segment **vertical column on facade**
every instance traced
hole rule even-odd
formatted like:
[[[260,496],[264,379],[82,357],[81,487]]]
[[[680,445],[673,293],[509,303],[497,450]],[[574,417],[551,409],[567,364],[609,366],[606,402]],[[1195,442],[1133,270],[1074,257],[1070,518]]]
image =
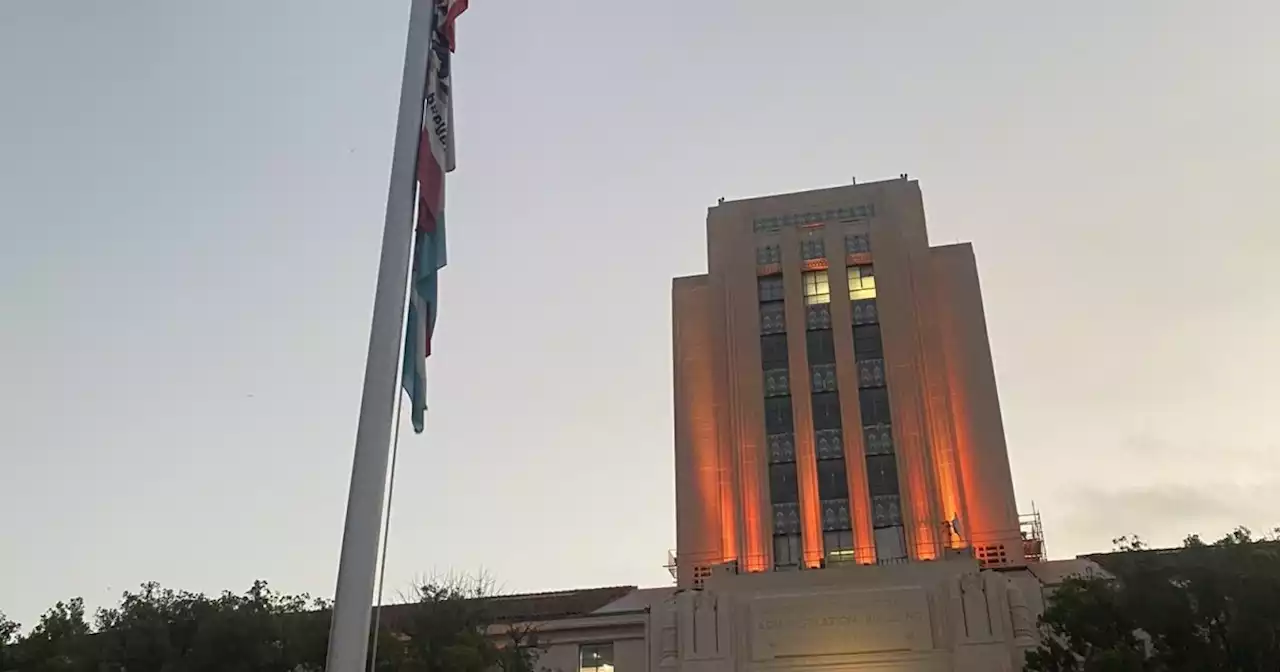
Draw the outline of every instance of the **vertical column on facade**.
[[[970,523],[960,473],[954,412],[952,406],[939,308],[936,299],[939,279],[935,273],[932,257],[927,255],[913,264],[912,272],[915,279],[917,307],[916,311],[921,355],[920,365],[923,397],[933,474],[933,486],[941,522],[940,541],[945,548],[961,548],[968,545],[963,535]]]
[[[805,319],[805,360],[808,373],[815,475],[821,538],[821,562],[825,563],[855,560],[852,508],[850,502],[843,430],[841,395],[838,379],[831,307],[832,293],[824,227],[817,226],[803,229],[799,240],[801,261]]]
[[[743,227],[741,213],[730,207],[711,208],[708,218],[708,256],[709,276],[723,297],[723,328],[725,356],[719,360],[723,362],[724,425],[728,451],[732,453],[733,494],[737,496],[734,508],[738,566],[747,572],[767,570],[770,544],[766,454],[761,427],[764,410],[761,375],[758,326],[759,304],[756,285],[757,269],[753,255],[755,237],[749,227]]]
[[[870,235],[855,232],[848,243],[852,263],[848,263],[844,270],[849,289],[851,328],[858,382],[859,411],[862,427],[868,489],[872,513],[872,528],[877,562],[897,562],[917,555],[908,551],[907,534],[898,468],[899,458],[893,422],[883,336],[881,332],[880,311]]]
[[[803,270],[804,262],[801,258],[801,241],[809,238],[809,230],[790,226],[781,232],[783,274],[788,302],[786,318],[789,337],[790,397],[793,412],[796,453],[796,470],[799,491],[800,517],[802,529],[802,556],[800,565],[804,567],[817,567],[822,559],[821,534],[814,438],[812,405],[809,390],[811,385],[804,344],[807,316]]]
[[[725,544],[726,534],[733,526],[733,499],[725,500],[722,475],[732,471],[723,458],[717,414],[715,364],[722,351],[714,329],[718,312],[706,275],[674,279],[672,292],[675,413],[676,502],[678,511],[677,546],[678,583],[682,587],[692,587],[697,575],[705,574],[711,566],[733,558],[736,551],[732,543]]]
[[[859,384],[851,330],[844,327],[853,323],[853,302],[842,298],[850,295],[846,266],[858,263],[869,263],[869,256],[866,252],[866,220],[857,220],[830,227],[825,237],[829,268],[837,271],[828,271],[832,298],[830,306],[832,328],[831,332],[837,366],[836,376],[841,395],[843,450],[848,488],[855,561],[861,564],[870,564],[876,561],[873,531],[871,498],[868,491],[866,448],[859,407]]]

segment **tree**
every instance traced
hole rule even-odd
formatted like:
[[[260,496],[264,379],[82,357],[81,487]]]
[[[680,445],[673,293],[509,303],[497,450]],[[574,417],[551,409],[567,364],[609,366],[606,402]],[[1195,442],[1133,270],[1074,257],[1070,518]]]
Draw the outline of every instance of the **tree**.
[[[26,637],[18,637],[19,626],[0,615],[0,672],[318,672],[324,666],[332,604],[306,596],[277,593],[259,580],[245,594],[224,593],[216,597],[164,588],[155,583],[145,583],[136,591],[126,591],[116,606],[97,610],[92,628],[86,620],[84,602],[79,599],[56,603]],[[387,607],[375,640],[378,650],[376,670],[390,672],[536,672],[540,649],[533,626],[508,623],[493,612],[493,582],[483,578],[455,578],[418,585],[411,603]]]
[[[227,592],[216,598],[165,589],[154,583],[144,584],[138,593],[125,592],[119,607],[98,611],[95,653],[101,672],[180,669],[195,672],[232,669],[245,670],[291,670],[297,667],[323,666],[328,620],[321,610],[328,605],[314,601],[305,595],[293,596],[274,593],[265,582],[257,581],[244,596]]]
[[[33,630],[25,637],[6,647],[7,664],[23,672],[73,672],[92,670],[92,657],[88,650],[89,625],[85,620],[85,610],[82,598],[75,598],[64,602],[58,602],[43,615]]]
[[[1112,670],[1150,670],[1154,672],[1190,672],[1204,670],[1273,671],[1280,658],[1280,546],[1274,533],[1257,540],[1247,528],[1239,528],[1212,544],[1205,544],[1198,535],[1189,535],[1180,549],[1151,550],[1135,537],[1116,540],[1121,552],[1093,557],[1114,577],[1075,577],[1065,582],[1053,595],[1041,620],[1042,646],[1028,655],[1026,669],[1042,672],[1106,672]]]
[[[453,576],[420,584],[415,590],[415,599],[407,604],[389,608],[378,639],[378,670],[404,672],[485,672],[496,669],[505,672],[536,672],[541,649],[535,628],[526,624],[504,624],[493,611],[494,585],[488,578]]]
[[[18,623],[8,619],[4,612],[0,611],[0,672],[5,672],[15,668],[16,662],[12,657],[14,650],[13,646],[16,641],[22,627]]]

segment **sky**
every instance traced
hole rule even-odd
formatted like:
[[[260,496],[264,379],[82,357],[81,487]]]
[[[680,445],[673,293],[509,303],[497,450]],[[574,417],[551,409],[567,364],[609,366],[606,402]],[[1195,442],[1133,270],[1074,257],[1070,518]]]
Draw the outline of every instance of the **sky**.
[[[921,181],[932,242],[975,244],[1019,507],[1040,509],[1053,558],[1106,549],[1123,533],[1170,545],[1193,531],[1212,537],[1242,523],[1260,531],[1280,524],[1280,432],[1274,423],[1280,320],[1276,183],[1280,181],[1280,5],[1270,0],[1033,3],[710,0],[677,3],[475,0],[459,22],[455,75],[458,170],[449,177],[449,265],[443,272],[426,434],[402,433],[387,574],[388,597],[433,574],[485,571],[510,592],[667,582],[665,554],[674,543],[670,278],[705,271],[704,208],[728,199],[909,175]],[[54,601],[80,595],[94,608],[147,580],[202,592],[242,591],[260,577],[283,591],[332,595],[368,336],[408,10],[407,0],[130,0],[0,0],[0,610],[29,625]]]

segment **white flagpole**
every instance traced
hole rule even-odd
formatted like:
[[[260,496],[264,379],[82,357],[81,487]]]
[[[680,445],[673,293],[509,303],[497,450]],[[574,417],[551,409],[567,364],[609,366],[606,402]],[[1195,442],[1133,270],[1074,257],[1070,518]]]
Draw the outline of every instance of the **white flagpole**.
[[[328,648],[326,672],[365,672],[389,455],[394,409],[399,396],[398,377],[401,366],[401,344],[416,202],[416,170],[431,39],[434,28],[434,0],[412,0],[401,92],[372,322]]]

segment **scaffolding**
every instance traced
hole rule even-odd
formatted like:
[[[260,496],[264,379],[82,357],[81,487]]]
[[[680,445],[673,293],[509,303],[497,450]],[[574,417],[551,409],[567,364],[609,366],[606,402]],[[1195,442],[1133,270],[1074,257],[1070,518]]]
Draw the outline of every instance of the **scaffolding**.
[[[1020,514],[1019,523],[1024,554],[1028,562],[1043,562],[1046,558],[1043,528],[1040,514],[1033,501],[1032,506],[1032,512],[1028,514]]]

